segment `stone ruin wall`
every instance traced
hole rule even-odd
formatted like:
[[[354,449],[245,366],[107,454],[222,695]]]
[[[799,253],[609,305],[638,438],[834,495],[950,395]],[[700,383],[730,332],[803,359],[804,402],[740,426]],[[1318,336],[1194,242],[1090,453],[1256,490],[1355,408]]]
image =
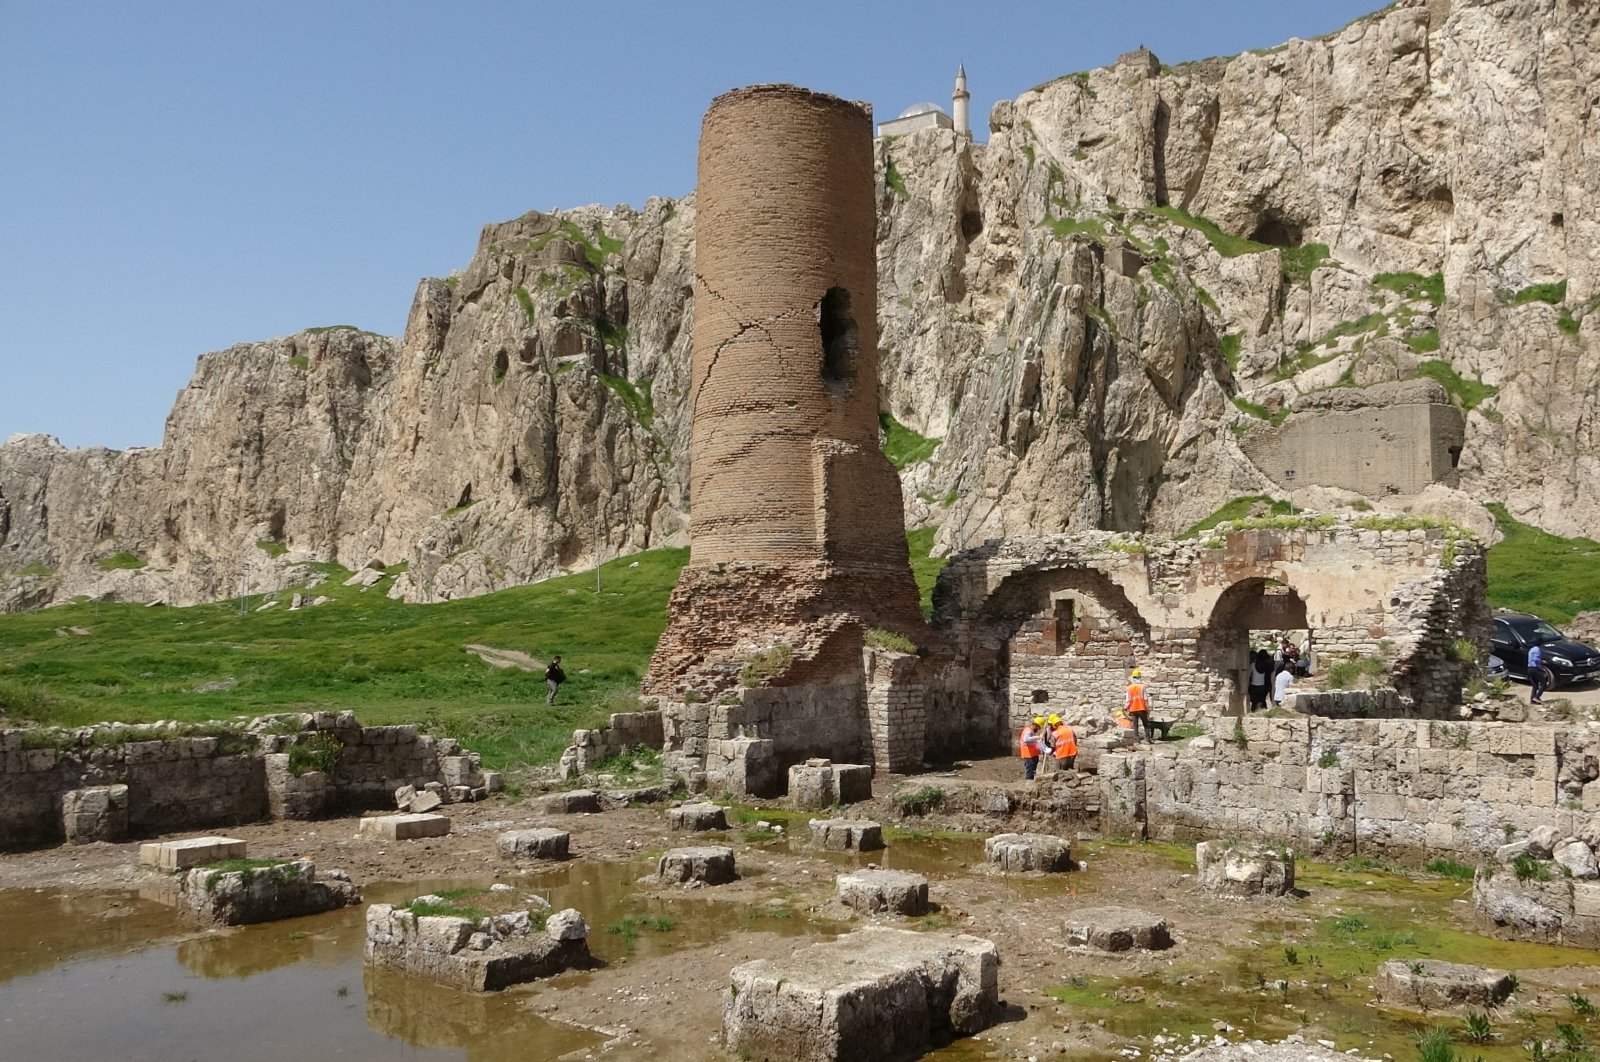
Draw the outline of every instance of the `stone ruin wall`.
[[[1241,448],[1256,467],[1283,490],[1311,484],[1347,489],[1371,498],[1418,494],[1434,482],[1455,488],[1459,482],[1458,464],[1465,441],[1465,415],[1434,380],[1416,380],[1363,388],[1335,388],[1298,397],[1294,415],[1277,427],[1257,429],[1242,441]],[[1295,470],[1293,482],[1284,473]]]
[[[256,728],[215,736],[177,736],[153,740],[119,740],[116,723],[67,731],[0,729],[0,850],[57,843],[64,839],[63,799],[86,787],[126,785],[128,835],[141,836],[291,817],[393,807],[396,788],[437,782],[447,787],[481,784],[480,761],[452,739],[423,736],[414,725],[361,727],[350,712],[316,712],[305,717],[297,734],[274,734]],[[297,777],[287,774],[287,746],[313,734],[330,734],[341,743],[332,775],[308,772]],[[38,747],[43,735],[60,735],[60,746]]]
[[[790,664],[763,678],[762,685],[796,685],[860,674],[861,630],[876,625],[914,636],[923,626],[906,550],[898,474],[879,450],[874,177],[870,113],[866,106],[790,86],[760,85],[728,92],[713,102],[701,127],[696,204],[690,496],[693,507],[691,558],[672,596],[669,621],[645,682],[646,692],[677,698],[689,692],[715,700],[734,687],[742,662],[780,643],[792,652]]]
[[[1561,836],[1579,836],[1600,806],[1600,724],[1524,724],[1430,720],[1343,720],[1255,717],[1215,720],[1210,738],[1151,753],[1108,753],[1100,759],[1101,831],[1178,843],[1218,837],[1285,843],[1321,859],[1341,859],[1355,854],[1420,863],[1437,857],[1473,861],[1540,826],[1553,826]]]
[[[1475,663],[1458,659],[1456,643],[1464,638],[1486,652],[1487,610],[1483,602],[1484,566],[1482,547],[1445,529],[1364,527],[1347,517],[1329,526],[1225,532],[1194,541],[1161,543],[1097,532],[995,543],[955,558],[941,578],[935,624],[952,633],[956,656],[971,668],[973,715],[987,715],[994,741],[1004,746],[1026,718],[1045,708],[1075,723],[1103,718],[1123,703],[1128,668],[1142,667],[1157,718],[1194,719],[1237,708],[1243,690],[1247,630],[1310,628],[1321,669],[1341,657],[1380,657],[1393,661],[1393,678],[1409,715],[1440,716],[1454,710]],[[1296,596],[1261,592],[1268,581],[1286,585]]]

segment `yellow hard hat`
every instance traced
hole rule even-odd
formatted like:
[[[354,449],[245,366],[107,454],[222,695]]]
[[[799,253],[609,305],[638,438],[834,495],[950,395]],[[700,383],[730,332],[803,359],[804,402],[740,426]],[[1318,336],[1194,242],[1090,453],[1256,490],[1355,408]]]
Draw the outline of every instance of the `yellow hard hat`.
[[[1136,678],[1142,677],[1142,671],[1138,668],[1134,668],[1131,672],[1131,677]]]
[[[1045,718],[1042,716],[1034,716],[1032,722],[1036,725],[1041,725],[1045,723]]]
[[[1052,713],[1048,718],[1049,723],[1054,724],[1058,724],[1062,722],[1061,716]]]

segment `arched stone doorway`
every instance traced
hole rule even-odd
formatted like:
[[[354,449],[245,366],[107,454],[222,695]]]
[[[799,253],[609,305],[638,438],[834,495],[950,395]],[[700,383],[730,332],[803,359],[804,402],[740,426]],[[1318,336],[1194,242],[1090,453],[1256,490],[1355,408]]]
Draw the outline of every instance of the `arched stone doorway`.
[[[1269,631],[1273,637],[1290,632],[1298,645],[1301,640],[1311,641],[1313,633],[1309,623],[1306,602],[1293,587],[1268,577],[1252,577],[1235,582],[1219,595],[1196,645],[1201,665],[1225,679],[1232,686],[1225,703],[1229,712],[1239,713],[1245,710],[1250,650],[1263,642]]]
[[[1028,715],[1057,712],[1072,722],[1079,721],[1085,705],[1091,713],[1105,714],[1120,706],[1129,665],[1150,653],[1151,628],[1116,582],[1093,568],[1068,566],[1056,568],[1028,569],[1008,575],[987,599],[978,621],[971,630],[972,714],[1003,748]]]

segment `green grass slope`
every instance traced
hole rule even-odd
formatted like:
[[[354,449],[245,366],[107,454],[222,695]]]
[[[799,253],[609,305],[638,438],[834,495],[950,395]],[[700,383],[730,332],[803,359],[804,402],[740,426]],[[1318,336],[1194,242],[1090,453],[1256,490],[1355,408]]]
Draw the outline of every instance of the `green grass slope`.
[[[366,592],[340,585],[349,572],[329,565],[327,581],[312,592],[333,598],[326,605],[287,612],[288,591],[271,596],[281,603],[267,612],[254,611],[267,597],[253,598],[244,610],[236,600],[183,608],[152,608],[134,604],[83,603],[0,617],[0,723],[76,726],[99,722],[199,721],[303,710],[355,710],[364,724],[414,723],[461,740],[493,766],[554,761],[576,728],[599,725],[608,713],[638,709],[637,689],[665,623],[668,597],[689,552],[678,548],[635,554],[604,565],[598,596],[592,571],[453,602],[417,606],[387,599],[388,578]],[[464,648],[468,643],[523,651],[543,662],[560,653],[569,678],[554,709],[546,706],[543,673],[494,668]],[[907,537],[925,610],[943,559],[928,558],[934,531],[929,527]],[[231,684],[229,688],[196,692],[210,683]]]
[[[1488,598],[1492,606],[1516,609],[1536,614],[1558,625],[1566,624],[1579,612],[1600,609],[1600,542],[1584,538],[1562,538],[1516,520],[1501,503],[1487,505],[1505,538],[1490,549],[1487,556]]]
[[[666,619],[666,600],[689,551],[655,550],[605,564],[600,595],[590,572],[445,604],[413,605],[387,599],[388,579],[365,593],[339,585],[346,573],[335,567],[318,591],[334,599],[325,605],[290,612],[282,605],[267,612],[241,611],[237,600],[178,609],[86,603],[0,617],[0,704],[8,721],[73,726],[101,721],[202,720],[294,710],[352,709],[367,725],[412,722],[461,739],[493,765],[550,761],[568,744],[573,728],[600,723],[608,712],[637,708],[636,690]],[[554,709],[546,707],[543,674],[492,667],[463,648],[470,643],[520,650],[542,661],[560,653],[569,678]],[[196,687],[231,680],[234,687],[200,694]],[[88,635],[55,632],[71,627],[87,629]]]

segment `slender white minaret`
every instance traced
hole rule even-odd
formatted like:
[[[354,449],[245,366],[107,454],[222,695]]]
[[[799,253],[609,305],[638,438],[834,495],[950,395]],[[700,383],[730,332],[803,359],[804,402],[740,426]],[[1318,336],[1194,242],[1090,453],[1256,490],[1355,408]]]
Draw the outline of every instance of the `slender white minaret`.
[[[957,135],[971,137],[968,110],[969,94],[967,88],[964,64],[958,66],[952,98],[952,110],[954,129]]]

